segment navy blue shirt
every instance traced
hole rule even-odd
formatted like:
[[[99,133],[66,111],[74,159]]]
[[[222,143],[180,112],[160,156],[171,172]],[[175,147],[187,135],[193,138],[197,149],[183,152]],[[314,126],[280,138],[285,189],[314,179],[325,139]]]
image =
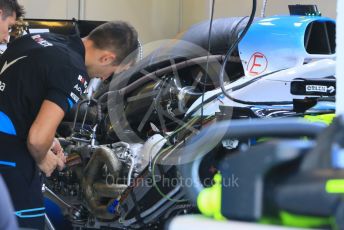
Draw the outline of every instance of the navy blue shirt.
[[[26,140],[29,130],[40,109],[41,105],[44,100],[52,101],[62,108],[65,112],[81,99],[81,96],[87,87],[88,78],[84,62],[85,56],[85,50],[81,39],[77,36],[66,36],[47,33],[44,34],[26,35],[10,43],[6,51],[0,58],[0,132],[15,136],[21,139]]]

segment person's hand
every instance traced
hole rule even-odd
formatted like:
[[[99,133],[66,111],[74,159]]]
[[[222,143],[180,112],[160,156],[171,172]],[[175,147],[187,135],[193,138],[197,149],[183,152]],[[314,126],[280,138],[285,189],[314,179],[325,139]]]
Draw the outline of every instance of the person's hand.
[[[60,143],[58,139],[56,138],[54,138],[51,148],[50,148],[53,153],[58,157],[65,163],[66,163],[66,158],[64,154],[63,148],[62,148]]]
[[[63,170],[63,169],[65,165],[62,159],[56,155],[55,155],[50,149],[47,154],[45,156],[42,161],[37,164],[40,170],[44,172],[44,174],[48,177],[50,177],[53,172],[56,168],[60,171]]]
[[[56,137],[55,139],[54,137],[53,142],[50,149],[55,153],[60,151],[64,151],[63,150],[59,141]]]

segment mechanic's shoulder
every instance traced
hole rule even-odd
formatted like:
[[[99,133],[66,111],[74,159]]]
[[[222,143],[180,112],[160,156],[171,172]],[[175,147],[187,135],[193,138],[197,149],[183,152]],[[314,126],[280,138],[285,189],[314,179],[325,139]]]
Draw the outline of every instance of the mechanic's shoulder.
[[[71,40],[70,38],[71,36],[55,34],[50,33],[48,34],[43,34],[43,38],[47,40],[47,42],[51,45],[47,45],[44,50],[45,54],[50,57],[50,60],[55,60],[61,63],[67,63],[72,64],[76,62],[79,64],[83,63],[83,59],[81,51],[79,54],[75,49],[74,50],[71,46]]]

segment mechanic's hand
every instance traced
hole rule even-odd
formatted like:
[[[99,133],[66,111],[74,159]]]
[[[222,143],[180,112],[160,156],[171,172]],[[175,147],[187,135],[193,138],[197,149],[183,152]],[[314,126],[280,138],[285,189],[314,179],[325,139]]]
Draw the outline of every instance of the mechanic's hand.
[[[66,158],[64,154],[63,148],[62,148],[60,143],[58,139],[56,138],[54,138],[51,148],[51,151],[65,163],[66,163]]]
[[[47,177],[50,177],[53,172],[56,168],[60,171],[64,168],[65,165],[62,159],[56,155],[50,150],[49,150],[42,161],[38,163],[38,168],[39,166],[40,170],[44,172]]]
[[[62,147],[58,139],[56,137],[55,139],[54,137],[53,142],[50,148],[52,151],[53,152],[56,154],[58,152],[63,151]]]

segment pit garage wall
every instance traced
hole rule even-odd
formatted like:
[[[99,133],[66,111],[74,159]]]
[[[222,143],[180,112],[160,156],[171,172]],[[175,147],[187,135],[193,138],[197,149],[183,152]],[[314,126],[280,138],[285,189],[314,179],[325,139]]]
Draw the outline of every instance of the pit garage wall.
[[[19,0],[20,3],[24,5],[27,12],[27,18],[69,19],[74,18],[90,20],[115,20],[119,19],[128,21],[136,27],[140,35],[140,38],[143,43],[169,38],[173,38],[177,33],[186,29],[191,25],[209,18],[211,0]],[[284,14],[288,13],[287,5],[300,3],[305,4],[317,4],[324,15],[334,18],[336,17],[336,0],[268,0],[266,15]],[[251,8],[252,0],[216,0],[215,17],[217,18],[221,17],[240,16],[249,15]],[[263,0],[258,0],[257,16],[260,15]]]
[[[289,14],[288,5],[293,4],[317,4],[320,10],[324,15],[332,18],[336,18],[336,0],[267,0],[266,16],[270,16],[278,14]],[[211,0],[183,0],[181,9],[183,10],[181,15],[182,19],[182,25],[181,29],[184,30],[188,28],[191,25],[205,19],[209,18],[211,6]],[[215,18],[225,17],[246,16],[250,15],[252,4],[252,0],[215,0],[216,3],[215,8]],[[263,0],[257,0],[257,16],[260,16],[263,3]]]
[[[90,20],[102,20],[106,21],[115,20],[122,20],[129,21],[138,31],[140,36],[140,40],[144,43],[151,41],[175,37],[174,36],[178,33],[179,27],[180,0],[17,0],[22,4],[23,4],[27,12],[26,17],[31,18],[62,19],[67,19],[76,18]]]
[[[78,12],[78,0],[18,0],[18,2],[24,6],[26,13],[26,18],[49,19],[70,19],[77,16]]]

